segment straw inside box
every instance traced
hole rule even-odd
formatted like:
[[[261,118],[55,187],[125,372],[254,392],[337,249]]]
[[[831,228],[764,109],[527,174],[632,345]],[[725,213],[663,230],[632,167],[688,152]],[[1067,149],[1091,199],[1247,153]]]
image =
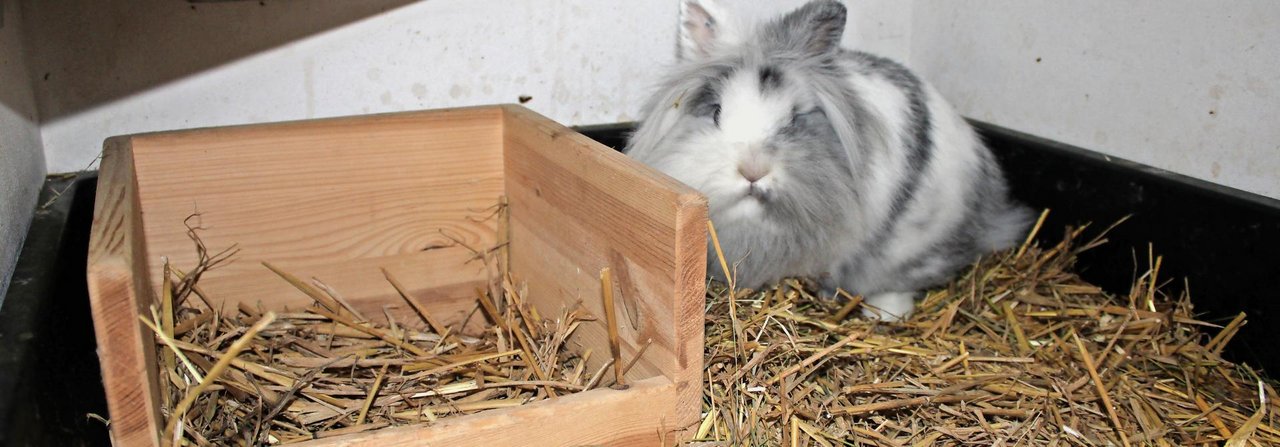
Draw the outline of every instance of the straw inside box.
[[[548,319],[524,302],[525,291],[505,269],[505,245],[472,249],[474,262],[481,262],[493,273],[488,290],[476,290],[476,306],[466,321],[447,326],[432,316],[390,272],[383,270],[386,281],[417,314],[417,321],[398,321],[384,308],[383,320],[364,315],[320,279],[306,281],[268,263],[264,266],[314,300],[313,306],[277,313],[242,304],[236,309],[213,308],[198,284],[200,274],[233,258],[234,249],[210,255],[194,229],[189,231],[199,262],[189,273],[167,267],[160,308],[141,319],[156,334],[166,386],[164,396],[165,438],[185,444],[282,444],[407,424],[436,421],[440,418],[517,405],[612,384],[617,380],[606,374],[606,367],[619,362],[613,360],[591,371],[586,368],[591,351],[577,354],[565,344],[582,322],[594,319],[579,309],[566,309]],[[485,329],[463,334],[471,319],[483,320]],[[499,204],[491,215],[505,223],[505,205]]]

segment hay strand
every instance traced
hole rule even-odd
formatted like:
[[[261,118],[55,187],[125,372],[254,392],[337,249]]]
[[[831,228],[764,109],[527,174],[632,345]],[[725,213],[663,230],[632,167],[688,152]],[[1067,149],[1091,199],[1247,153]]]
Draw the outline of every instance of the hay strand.
[[[626,389],[624,366],[621,359],[621,353],[617,319],[611,275],[611,270],[606,266],[600,273],[600,278],[602,289],[602,294],[607,325],[607,331],[614,369],[615,382],[613,386],[616,389]]]
[[[371,406],[372,406],[385,377],[389,365],[384,364],[380,370],[374,380],[364,404],[361,408],[359,415],[356,420],[355,426],[364,426],[368,412]]]
[[[1078,334],[1073,331],[1070,334],[1073,339],[1078,349],[1087,372],[1096,389],[1103,406],[1117,434],[1120,438],[1123,445],[1127,447],[1130,445],[1126,434],[1125,428],[1121,423],[1116,413],[1115,409],[1105,385],[1102,381],[1092,357],[1080,339]]]
[[[184,419],[187,412],[198,397],[207,389],[224,373],[234,360],[264,328],[275,320],[275,314],[269,312],[248,329],[223,353],[201,381],[193,388],[187,392],[185,397],[175,405],[165,429],[165,439],[173,439],[178,422]]]

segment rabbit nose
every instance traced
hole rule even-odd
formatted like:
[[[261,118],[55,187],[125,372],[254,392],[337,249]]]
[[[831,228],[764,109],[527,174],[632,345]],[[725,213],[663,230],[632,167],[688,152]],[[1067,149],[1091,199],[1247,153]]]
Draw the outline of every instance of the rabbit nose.
[[[746,163],[744,164],[739,164],[738,169],[739,174],[751,183],[755,183],[769,174],[770,172],[769,168],[760,164],[750,163]]]

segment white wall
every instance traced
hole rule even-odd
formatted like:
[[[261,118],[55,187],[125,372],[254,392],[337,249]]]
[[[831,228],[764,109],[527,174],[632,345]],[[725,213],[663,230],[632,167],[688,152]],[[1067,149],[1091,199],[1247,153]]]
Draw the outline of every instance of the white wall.
[[[168,0],[26,0],[27,8],[38,10],[28,22],[45,148],[52,172],[82,169],[96,154],[104,137],[131,132],[513,101],[531,95],[530,107],[570,125],[632,120],[659,66],[673,60],[677,1],[511,0],[369,0],[360,2],[282,1],[190,4]],[[1258,0],[1231,2],[1133,2],[1022,0],[954,1],[876,0],[851,2],[851,24],[845,42],[902,60],[923,73],[968,116],[1273,197],[1280,196],[1280,127],[1272,124],[1280,113],[1280,31],[1280,3]],[[729,0],[757,17],[796,7],[803,1]]]
[[[45,163],[41,147],[40,135],[36,122],[35,103],[22,53],[22,37],[18,4],[16,0],[2,0],[0,6],[3,10],[3,23],[0,27],[0,306],[2,306],[10,281],[12,271],[30,222],[45,172]]]
[[[103,139],[112,135],[145,131],[518,101],[518,96],[532,96],[529,107],[569,125],[632,121],[661,66],[674,62],[677,10],[676,1],[582,0],[558,1],[460,0],[407,3],[384,1],[386,11],[348,11],[359,19],[308,35],[304,25],[273,25],[261,15],[288,22],[299,16],[336,15],[332,10],[354,7],[332,2],[204,3],[192,10],[187,3],[168,0],[87,0],[48,2],[31,0],[27,5],[38,10],[28,21],[37,38],[31,40],[43,119],[42,131],[51,171],[81,170],[97,155]],[[909,47],[909,10],[895,7],[892,0],[861,2],[847,41],[865,43],[904,58]],[[803,3],[795,1],[746,4],[746,9],[775,10]],[[239,58],[215,54],[224,47],[241,48],[247,53]],[[224,38],[257,32],[250,40],[272,41],[272,46]],[[273,35],[260,29],[292,27]],[[236,29],[218,26],[226,23],[249,23]],[[279,34],[298,35],[296,40],[281,41]],[[154,86],[136,79],[150,77]],[[178,42],[176,49],[162,42]]]
[[[1271,197],[1280,198],[1280,3],[1267,0],[1208,2],[1190,0],[1118,2],[1112,1],[1003,0],[961,1],[916,2],[912,24],[911,66],[923,72],[967,116]]]
[[[514,103],[521,96],[531,96],[529,107],[567,123],[599,123],[631,120],[657,65],[671,61],[675,42],[676,3],[584,0],[565,1],[445,0],[407,4],[167,81],[78,109],[43,122],[43,134],[52,171],[80,169],[96,155],[105,136],[133,132],[494,103]],[[159,41],[168,38],[164,33],[182,32],[180,26],[201,27],[208,21],[235,20],[265,13],[256,2],[206,3],[193,15],[184,1],[146,1],[149,13],[118,18],[124,28],[152,30]],[[134,65],[107,68],[116,75],[129,76],[131,71],[147,69],[146,44],[120,49],[119,37],[108,37],[102,29],[103,39],[85,41],[83,32],[58,37],[67,42],[86,42],[78,51],[111,52]],[[335,5],[339,2],[269,2],[267,8],[294,8],[294,14],[316,14],[297,5]],[[42,98],[42,104],[55,104],[80,90],[71,84]],[[93,14],[99,0],[81,0],[88,8],[65,8],[65,14]],[[177,21],[178,29],[159,29],[144,21]],[[49,14],[52,22],[67,20],[63,14]],[[104,3],[129,4],[135,0],[117,0]],[[156,65],[171,62],[149,58]]]

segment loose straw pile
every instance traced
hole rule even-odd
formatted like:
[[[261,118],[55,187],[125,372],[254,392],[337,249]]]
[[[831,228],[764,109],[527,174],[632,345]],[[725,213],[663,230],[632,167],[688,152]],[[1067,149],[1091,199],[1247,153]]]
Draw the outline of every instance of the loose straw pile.
[[[477,312],[493,326],[478,333],[460,334],[465,321],[448,327],[431,315],[387,270],[383,272],[388,283],[421,320],[398,322],[384,309],[384,323],[362,314],[331,287],[318,280],[304,281],[270,264],[265,266],[314,300],[314,306],[272,314],[244,304],[229,312],[212,305],[196,282],[201,273],[229,259],[234,251],[210,255],[193,230],[189,231],[198,252],[198,266],[186,274],[166,267],[161,304],[141,320],[156,334],[163,380],[164,441],[177,445],[256,445],[289,443],[413,423],[434,421],[443,417],[511,406],[613,384],[603,367],[586,369],[590,351],[580,356],[567,348],[566,342],[582,322],[593,319],[580,309],[564,310],[553,320],[544,319],[525,303],[526,292],[506,273],[486,291],[477,290]],[[497,247],[475,253],[489,265],[506,254]]]
[[[1095,445],[1278,445],[1280,441],[1275,389],[1247,366],[1224,362],[1219,353],[1245,321],[1243,313],[1224,326],[1197,320],[1188,297],[1171,300],[1158,289],[1160,258],[1151,259],[1152,269],[1136,281],[1129,296],[1111,296],[1071,272],[1078,253],[1105,242],[1100,237],[1081,244],[1083,228],[1069,232],[1059,245],[1043,248],[1030,244],[984,259],[944,288],[930,291],[907,322],[875,323],[856,315],[861,298],[846,296],[842,302],[817,299],[801,281],[789,280],[763,290],[736,290],[714,283],[710,289],[707,308],[705,416],[694,436],[695,444],[812,446],[859,445],[895,446],[1022,445],[1074,446]]]

